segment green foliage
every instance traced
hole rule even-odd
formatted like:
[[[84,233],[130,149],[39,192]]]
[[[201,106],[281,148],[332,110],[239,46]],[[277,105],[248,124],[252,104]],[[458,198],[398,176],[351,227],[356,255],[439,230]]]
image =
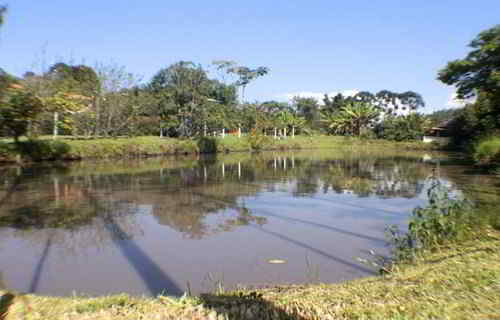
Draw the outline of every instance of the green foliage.
[[[493,166],[500,166],[500,137],[490,137],[479,142],[475,147],[474,154],[474,158],[476,162],[482,165]]]
[[[316,99],[312,98],[294,97],[292,103],[294,108],[301,117],[305,118],[310,126],[314,126],[315,122],[319,121],[321,116],[320,112],[320,108],[318,103]]]
[[[175,154],[185,154],[183,155],[192,154],[196,154],[200,153],[200,150],[198,145],[195,140],[187,139],[185,140],[181,140],[175,147]]]
[[[464,59],[460,59],[449,62],[445,68],[439,71],[438,79],[447,84],[457,86],[457,93],[459,98],[465,98],[476,95],[480,91],[493,94],[498,98],[500,97],[500,24],[480,33],[469,45],[472,49]]]
[[[218,149],[217,147],[218,143],[217,139],[213,137],[202,137],[197,140],[198,149],[200,150],[200,153],[217,153]]]
[[[244,102],[245,89],[248,84],[256,79],[269,73],[269,68],[263,66],[252,69],[248,67],[244,66],[232,65],[227,65],[225,66],[227,73],[238,75],[238,79],[234,85],[242,87],[242,102]]]
[[[343,107],[345,107],[351,103],[362,102],[371,104],[375,106],[386,114],[394,114],[398,111],[415,111],[420,107],[424,107],[425,103],[421,95],[413,91],[408,91],[400,93],[394,92],[387,90],[382,90],[374,94],[367,91],[362,91],[350,96],[343,96],[342,94],[338,94],[334,97],[332,99],[326,94],[323,100],[325,105],[323,112],[330,113],[338,111]]]
[[[470,104],[460,110],[456,117],[449,123],[449,133],[452,140],[452,144],[459,147],[466,147],[473,144],[478,141],[492,135],[500,131],[500,114],[493,102],[486,93],[482,92],[478,96],[477,100],[474,104]]]
[[[70,150],[70,146],[66,143],[62,141],[54,140],[36,140],[30,139],[30,140],[19,142],[16,147],[18,152],[23,156],[23,158],[31,161],[52,160],[64,159],[68,157]]]
[[[436,111],[428,115],[428,118],[430,122],[430,125],[434,126],[438,126],[449,121],[451,121],[455,118],[462,112],[462,108],[458,109],[445,109]]]
[[[384,118],[384,120],[376,125],[375,130],[377,138],[398,141],[404,141],[421,140],[425,132],[430,126],[430,121],[426,116],[417,113],[413,113],[405,116],[396,116],[390,115]]]
[[[44,109],[44,104],[37,96],[21,87],[9,88],[4,91],[7,91],[0,96],[0,127],[7,131],[8,134],[14,137],[17,142],[18,138],[26,133],[31,122],[35,120]]]
[[[264,149],[271,143],[271,139],[268,137],[263,135],[255,130],[253,130],[251,134],[246,138],[250,147],[252,151],[258,151]]]
[[[235,104],[237,98],[235,86],[231,85],[226,85],[216,80],[208,78],[205,70],[191,62],[181,61],[159,71],[152,79],[148,87],[155,99],[150,114],[159,117],[161,122],[160,126],[173,130],[172,135],[179,136],[192,136],[201,133],[206,126],[222,128],[232,121],[233,110],[228,109]]]
[[[414,258],[418,251],[423,250],[433,249],[446,244],[464,240],[473,236],[475,231],[480,231],[479,220],[473,215],[473,208],[470,202],[464,199],[460,199],[451,195],[450,190],[437,179],[433,178],[431,182],[432,184],[428,191],[429,204],[425,207],[418,207],[414,210],[408,226],[408,232],[403,234],[395,227],[390,227],[387,231],[389,239],[392,245],[394,257],[397,261]]]
[[[465,58],[449,62],[446,67],[439,71],[438,79],[447,84],[456,86],[458,98],[465,98],[476,97],[477,101],[473,104],[466,106],[457,116],[452,124],[452,136],[454,144],[459,146],[468,145],[493,134],[500,129],[500,24],[480,33],[469,45],[472,49]]]
[[[377,119],[379,115],[379,110],[369,103],[363,102],[352,102],[341,108],[339,112],[324,115],[324,120],[331,132],[338,134],[343,134],[360,136],[364,129],[371,125],[375,119]]]

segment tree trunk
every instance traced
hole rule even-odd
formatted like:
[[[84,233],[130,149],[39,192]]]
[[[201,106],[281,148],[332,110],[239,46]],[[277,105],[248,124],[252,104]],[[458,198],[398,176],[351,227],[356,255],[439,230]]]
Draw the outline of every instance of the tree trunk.
[[[295,136],[295,126],[292,126],[292,138],[296,137]]]
[[[243,105],[244,101],[245,95],[245,90],[246,86],[244,84],[242,87],[242,98],[241,102]]]
[[[275,126],[274,131],[274,139],[277,139],[277,129]]]
[[[100,108],[98,95],[97,94],[94,100],[94,101],[96,116],[95,121],[94,134],[95,136],[99,136],[100,134]]]
[[[287,127],[283,128],[283,135],[285,139],[287,136],[287,128],[285,128]]]
[[[58,112],[54,112],[54,118],[53,135],[53,139],[56,139],[58,135]]]

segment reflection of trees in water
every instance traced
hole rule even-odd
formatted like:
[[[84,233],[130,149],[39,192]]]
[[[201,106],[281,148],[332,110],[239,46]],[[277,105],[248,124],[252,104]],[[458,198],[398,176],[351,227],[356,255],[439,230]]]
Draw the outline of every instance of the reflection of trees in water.
[[[140,229],[132,213],[137,211],[136,205],[126,202],[117,202],[103,194],[100,209],[90,205],[86,193],[93,192],[93,185],[87,178],[63,176],[58,170],[51,175],[34,178],[29,171],[15,176],[20,177],[21,182],[16,189],[0,207],[0,227],[7,227],[11,229],[13,235],[37,245],[49,242],[68,253],[87,247],[101,247],[109,243],[110,236],[101,217],[104,211],[111,212],[123,229],[132,234],[140,233]],[[7,185],[2,191],[7,193],[11,186]]]
[[[16,234],[30,239],[29,233],[40,243],[46,242],[44,237],[53,237],[52,244],[69,244],[73,241],[57,240],[70,234],[73,239],[78,238],[78,242],[91,244],[94,240],[95,246],[108,240],[109,234],[106,229],[106,221],[102,218],[112,215],[114,220],[118,222],[141,211],[141,207],[150,208],[160,224],[167,225],[192,238],[200,238],[209,234],[231,230],[238,226],[254,222],[261,223],[266,219],[253,216],[237,204],[238,197],[255,194],[258,190],[257,186],[234,183],[221,183],[222,179],[215,166],[209,167],[199,165],[191,168],[181,168],[134,174],[120,173],[109,175],[62,176],[57,174],[23,182],[22,186],[0,209],[0,227],[9,227],[18,230]],[[208,222],[206,217],[222,212],[224,218]],[[130,226],[120,226],[121,230],[133,229],[134,233],[137,226],[130,225],[134,219],[129,218],[127,222]],[[35,230],[44,230],[47,232],[32,232]],[[231,175],[228,171],[227,179],[231,179]]]
[[[129,167],[125,161],[121,166],[108,167],[91,164],[88,169],[81,163],[67,168],[44,172],[38,177],[38,171],[23,175],[23,179],[9,195],[9,188],[19,173],[14,171],[0,182],[0,199],[8,196],[0,208],[0,226],[14,227],[20,230],[39,229],[71,230],[86,243],[92,241],[105,242],[107,236],[103,215],[111,215],[125,224],[119,228],[138,235],[140,230],[131,217],[144,210],[150,210],[160,224],[169,226],[190,238],[200,238],[214,233],[228,231],[242,225],[265,223],[265,219],[254,215],[240,205],[242,199],[276,187],[285,188],[295,196],[307,196],[332,190],[337,193],[353,193],[361,197],[376,195],[380,197],[414,197],[422,192],[425,179],[433,168],[412,156],[374,156],[370,154],[347,154],[336,158],[328,157],[321,159],[306,153],[299,155],[274,153],[263,153],[234,161],[229,157],[175,162],[171,160],[165,161],[154,159],[143,162],[135,161]],[[95,200],[89,201],[89,194]]]
[[[225,176],[227,180],[221,181],[221,177],[217,171],[220,166],[213,166],[207,169],[205,165],[197,168],[181,170],[176,183],[172,185],[166,184],[165,189],[161,188],[154,192],[148,192],[140,200],[152,205],[154,215],[160,224],[169,226],[190,238],[199,238],[219,232],[232,230],[238,226],[256,223],[262,224],[266,219],[254,216],[238,204],[238,198],[256,194],[260,190],[257,186],[250,184],[242,184],[231,180],[238,179],[230,174]],[[212,216],[217,216],[217,218],[208,220]]]
[[[368,158],[366,159],[346,159],[331,161],[322,164],[322,167],[317,171],[325,171],[322,173],[318,173],[323,184],[322,190],[325,194],[330,189],[338,193],[351,192],[361,197],[365,197],[375,195],[386,198],[399,197],[414,198],[422,192],[424,186],[424,182],[431,169],[423,163],[404,158],[383,159]]]

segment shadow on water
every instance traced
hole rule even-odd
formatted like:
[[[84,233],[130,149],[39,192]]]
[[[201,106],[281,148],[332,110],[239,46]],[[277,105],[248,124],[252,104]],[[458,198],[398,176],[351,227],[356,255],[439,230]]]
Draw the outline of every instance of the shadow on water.
[[[199,297],[205,307],[216,311],[219,315],[224,315],[224,319],[245,320],[251,320],[255,319],[264,320],[278,319],[287,320],[306,320],[306,318],[300,315],[285,310],[262,298],[262,295],[252,292],[248,294],[232,295],[225,295],[203,294]]]
[[[161,294],[173,296],[181,296],[185,292],[139,247],[115,221],[112,216],[104,213],[103,217],[106,228],[111,235],[114,243],[131,265],[147,287],[150,294],[154,296]],[[84,193],[89,199],[100,211],[105,213],[106,209],[101,207],[98,200],[88,192]]]
[[[382,244],[386,243],[384,239],[369,236],[353,232],[335,227],[305,220],[294,218],[284,216],[272,213],[266,210],[259,209],[257,212],[267,216],[273,217],[287,221],[300,223],[320,228],[347,235],[363,239],[368,240]]]
[[[34,275],[29,288],[29,293],[35,293],[38,287],[38,286],[43,269],[45,262],[50,251],[51,246],[52,244],[52,240],[50,236],[46,242],[45,247],[37,265],[34,272]]]
[[[271,211],[260,209],[252,209],[251,211],[265,216],[269,216],[291,222],[296,222],[328,230],[363,239],[379,243],[380,244],[384,244],[387,242],[383,239],[369,236],[353,232],[339,228],[322,224],[300,219],[288,217],[269,212]],[[227,203],[227,201],[218,198],[213,196],[209,196],[202,193],[195,193],[200,196],[208,199],[212,201],[223,203]],[[247,209],[240,206],[235,206],[239,209]]]
[[[253,226],[255,229],[267,234],[278,238],[293,244],[300,247],[307,249],[313,252],[331,260],[367,274],[375,275],[377,273],[372,270],[358,265],[354,263],[332,255],[319,249],[313,247],[307,244],[280,234],[273,231],[265,230],[264,228],[260,227]]]

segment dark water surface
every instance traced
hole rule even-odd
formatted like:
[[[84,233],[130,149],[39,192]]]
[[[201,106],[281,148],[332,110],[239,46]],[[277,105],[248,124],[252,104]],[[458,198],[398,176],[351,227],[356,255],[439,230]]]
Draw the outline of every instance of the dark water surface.
[[[384,230],[387,225],[395,224],[404,228],[412,208],[426,204],[427,178],[434,173],[458,192],[484,193],[492,201],[497,201],[500,193],[498,179],[473,173],[444,154],[402,153],[401,152],[307,151],[288,153],[234,154],[211,157],[162,158],[139,160],[48,164],[25,168],[7,167],[0,168],[0,278],[5,285],[18,291],[52,295],[127,293],[153,295],[163,292],[178,296],[189,289],[194,293],[213,290],[221,283],[226,289],[237,285],[260,286],[275,283],[336,282],[372,274],[373,270],[357,262],[356,257],[368,257],[368,250],[386,252]],[[272,258],[286,261],[282,264],[268,263]]]

